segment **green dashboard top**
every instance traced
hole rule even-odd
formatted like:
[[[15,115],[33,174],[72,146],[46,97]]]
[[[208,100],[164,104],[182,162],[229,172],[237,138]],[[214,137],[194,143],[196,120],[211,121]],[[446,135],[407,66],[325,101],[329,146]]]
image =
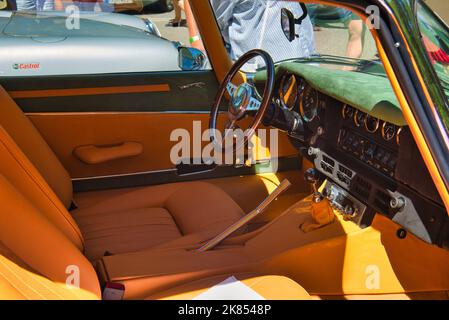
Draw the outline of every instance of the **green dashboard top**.
[[[387,77],[382,75],[357,72],[352,72],[295,62],[286,62],[276,66],[276,72],[278,75],[287,71],[305,79],[307,83],[317,90],[335,99],[354,107],[379,119],[401,126],[407,125],[394,92]],[[256,81],[265,77],[265,72],[256,75]]]

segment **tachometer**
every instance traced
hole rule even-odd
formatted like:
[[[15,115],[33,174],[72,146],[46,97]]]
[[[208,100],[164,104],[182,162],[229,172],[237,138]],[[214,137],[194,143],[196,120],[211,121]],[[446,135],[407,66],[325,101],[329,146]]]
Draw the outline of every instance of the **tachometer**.
[[[365,122],[365,118],[366,114],[358,110],[356,110],[354,116],[354,123],[357,127],[361,127],[364,123]]]
[[[382,126],[382,130],[381,131],[383,139],[387,141],[391,141],[396,135],[397,131],[397,129],[395,125],[387,122],[384,122]]]
[[[354,115],[354,111],[355,112],[354,108],[346,104],[343,106],[342,113],[342,117],[345,119],[352,119]]]
[[[370,115],[366,115],[364,123],[365,123],[365,129],[370,133],[374,133],[378,130],[380,123],[379,119],[376,118]]]
[[[279,93],[280,100],[283,107],[292,110],[296,105],[298,97],[298,82],[295,76],[290,74],[287,74],[282,77],[280,84]]]
[[[319,101],[318,91],[306,84],[301,94],[300,101],[300,111],[301,115],[306,122],[310,122],[314,120],[318,115]]]

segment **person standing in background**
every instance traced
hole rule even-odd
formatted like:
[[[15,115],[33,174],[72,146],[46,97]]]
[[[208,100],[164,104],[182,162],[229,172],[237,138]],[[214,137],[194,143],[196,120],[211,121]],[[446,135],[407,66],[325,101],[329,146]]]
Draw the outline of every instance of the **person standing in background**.
[[[322,31],[320,23],[339,22],[343,23],[348,31],[348,41],[346,49],[346,56],[349,58],[353,58],[358,59],[362,56],[365,38],[366,27],[360,18],[352,12],[346,9],[332,6],[317,4],[306,4],[307,8],[314,27],[314,31]]]
[[[16,0],[16,3],[17,11],[44,11],[55,10],[55,1],[53,0]]]
[[[308,15],[300,24],[296,26],[296,32],[297,36],[295,40],[291,42],[287,40],[280,26],[281,16],[281,9],[285,8],[291,11],[295,17],[302,16],[303,11],[299,3],[288,1],[258,0],[210,0],[213,9],[216,17],[231,59],[236,60],[249,50],[257,48],[267,51],[272,57],[275,62],[293,58],[307,57],[313,54],[315,50],[314,44],[313,27]],[[257,58],[249,67],[254,70],[260,67],[264,66],[263,59]],[[270,27],[279,25],[279,28]]]
[[[205,52],[205,50],[195,19],[188,0],[184,0],[184,5],[187,23],[187,24],[189,31],[189,41],[191,46]]]
[[[182,11],[185,11],[185,7],[184,0],[174,0],[173,3],[174,10],[175,14],[175,17],[168,22],[167,25],[167,26],[176,27],[184,26],[186,22],[186,20],[183,20],[182,17]]]

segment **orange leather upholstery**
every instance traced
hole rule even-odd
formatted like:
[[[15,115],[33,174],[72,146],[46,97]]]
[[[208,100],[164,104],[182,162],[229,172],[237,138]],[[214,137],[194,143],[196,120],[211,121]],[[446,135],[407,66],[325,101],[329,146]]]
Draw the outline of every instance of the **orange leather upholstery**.
[[[86,254],[89,259],[94,260],[99,258],[107,251],[116,254],[147,249],[156,245],[170,241],[185,235],[196,233],[211,229],[224,229],[242,217],[244,213],[238,205],[226,194],[220,189],[208,183],[199,182],[169,184],[136,189],[108,198],[86,208],[81,208],[71,212],[78,223],[83,233],[86,246]]]
[[[176,184],[165,186],[143,188],[129,194],[126,190],[114,197],[87,208],[79,209],[73,213],[82,231],[67,210],[71,203],[73,195],[70,177],[57,158],[39,133],[1,86],[0,88],[0,172],[28,199],[81,251],[85,250],[88,257],[94,259],[101,257],[105,252],[120,253],[146,249],[158,244],[178,238],[184,235],[201,231],[211,227],[226,227],[240,218],[244,213],[233,200],[218,188],[206,183]],[[82,234],[86,237],[85,246]]]
[[[22,152],[4,129],[0,125],[0,173],[18,190],[41,212],[76,246],[83,251],[83,241],[81,233],[76,223],[56,194],[53,191],[35,167]]]
[[[0,255],[0,300],[95,300],[100,298],[89,291],[74,287],[68,288],[66,284],[54,282],[46,278],[31,272],[23,268],[11,261]]]
[[[16,189],[4,176],[0,175],[0,226],[1,244],[9,250],[24,265],[28,266],[32,271],[56,282],[65,284],[68,278],[67,269],[75,266],[79,272],[79,287],[91,292],[98,297],[101,296],[98,278],[92,265],[72,242]]]
[[[241,274],[234,277],[253,290],[267,300],[309,300],[310,296],[307,291],[294,281],[284,276],[266,275],[251,275]],[[190,300],[195,298],[206,291],[210,288],[220,283],[228,278],[228,276],[217,276],[214,277],[203,279],[179,286],[163,292],[158,293],[147,298],[148,299],[181,300]]]
[[[87,164],[98,164],[107,162],[119,159],[127,158],[139,155],[143,152],[143,147],[141,143],[135,142],[125,142],[119,145],[107,146],[97,146],[91,145],[78,147],[74,150],[74,154],[78,159]]]
[[[48,221],[44,214],[35,208],[4,176],[0,175],[0,299],[76,299],[89,300],[102,298],[98,278],[91,264],[82,254],[52,223]],[[287,278],[278,276],[253,276],[237,275],[237,278],[266,299],[305,299],[309,297],[305,290],[295,282]],[[227,277],[222,276],[205,279],[181,286],[147,298],[152,299],[161,298],[168,299],[191,299],[212,286],[217,284]],[[70,274],[67,269],[76,267],[78,271],[78,282],[75,287],[67,285]]]
[[[67,208],[69,208],[72,200],[72,185],[70,177],[68,173],[57,158],[46,142],[28,118],[22,112],[4,89],[0,85],[0,124],[8,133],[37,169],[65,206]]]

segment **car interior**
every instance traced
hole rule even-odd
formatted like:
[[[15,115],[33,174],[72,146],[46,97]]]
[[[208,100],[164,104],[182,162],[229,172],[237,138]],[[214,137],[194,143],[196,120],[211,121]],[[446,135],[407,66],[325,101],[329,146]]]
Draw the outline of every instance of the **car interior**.
[[[449,219],[445,205],[419,148],[391,79],[391,69],[378,38],[373,33],[378,53],[375,61],[357,64],[357,73],[329,66],[337,61],[340,66],[349,62],[334,58],[332,63],[322,60],[273,62],[269,54],[261,50],[252,50],[235,62],[217,63],[225,49],[217,28],[202,31],[211,65],[211,70],[190,71],[11,77],[0,78],[0,299],[102,299],[105,287],[119,283],[123,289],[123,299],[193,299],[230,277],[234,277],[266,299],[449,299]],[[203,130],[225,125],[220,116],[235,118],[243,128],[276,130],[276,158],[270,151],[270,142],[256,142],[252,162],[218,166],[201,162],[171,163],[171,153],[178,140],[172,138],[171,132],[179,128],[193,137]],[[241,67],[256,56],[262,57],[267,64],[252,75],[242,76]],[[195,10],[202,13],[198,26],[215,18],[207,2],[193,1]],[[258,92],[257,108],[244,110],[241,95]],[[189,161],[202,156],[192,152]]]

